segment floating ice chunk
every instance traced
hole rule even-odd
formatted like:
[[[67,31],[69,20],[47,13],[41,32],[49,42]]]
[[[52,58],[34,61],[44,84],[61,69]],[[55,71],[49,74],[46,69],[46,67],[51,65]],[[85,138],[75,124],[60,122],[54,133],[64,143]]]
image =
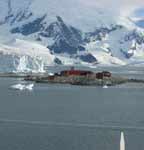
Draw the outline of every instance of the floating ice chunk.
[[[103,88],[106,89],[109,87],[106,85],[104,85]]]
[[[21,90],[27,90],[32,91],[34,86],[34,84],[25,85],[23,84],[15,84],[17,85],[13,85],[12,84],[11,89],[23,91]]]
[[[125,150],[125,143],[124,134],[125,133],[121,132],[120,145],[120,150]]]
[[[21,84],[15,84],[17,85],[13,85],[12,84],[11,89],[17,90],[20,90],[21,91],[25,89],[25,85]]]
[[[30,85],[26,85],[25,88],[26,89],[31,91],[32,89],[33,91],[34,84],[28,84]]]

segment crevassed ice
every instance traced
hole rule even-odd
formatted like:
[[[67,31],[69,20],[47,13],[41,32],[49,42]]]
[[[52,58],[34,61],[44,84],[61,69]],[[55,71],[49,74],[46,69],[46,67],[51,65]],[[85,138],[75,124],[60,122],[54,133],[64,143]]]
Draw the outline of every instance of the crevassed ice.
[[[20,56],[9,54],[0,54],[0,72],[45,72],[44,69],[44,63],[42,59],[43,58],[37,57],[31,57],[26,55]]]
[[[29,56],[22,56],[21,58],[20,56],[19,63],[16,67],[16,71],[19,72],[45,72],[44,69],[44,64],[41,58],[35,57],[37,58],[33,58]]]

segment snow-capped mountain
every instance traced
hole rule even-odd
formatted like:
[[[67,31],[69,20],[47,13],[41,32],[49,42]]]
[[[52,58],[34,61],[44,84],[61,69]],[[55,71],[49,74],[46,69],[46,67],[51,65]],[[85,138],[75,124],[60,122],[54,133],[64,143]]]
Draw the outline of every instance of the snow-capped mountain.
[[[14,55],[18,55],[15,50],[16,49],[23,55],[25,51],[26,56],[31,56],[31,48],[33,49],[33,53],[37,54],[37,56],[42,55],[41,59],[46,63],[46,59],[48,65],[56,63],[61,64],[90,64],[95,65],[99,64],[106,65],[123,65],[144,59],[144,37],[143,20],[134,21],[129,17],[120,16],[119,14],[114,14],[109,9],[105,10],[101,8],[97,8],[87,7],[78,1],[76,0],[71,1],[63,0],[60,2],[57,0],[52,1],[50,0],[0,0],[0,34],[1,49],[7,49],[7,53],[11,49],[15,49],[11,51],[13,51]],[[8,42],[12,39],[22,39],[20,40],[16,40],[15,44],[10,42]],[[11,47],[13,48],[7,48],[7,46]],[[33,41],[32,43],[27,41]],[[38,48],[33,48],[33,46]]]

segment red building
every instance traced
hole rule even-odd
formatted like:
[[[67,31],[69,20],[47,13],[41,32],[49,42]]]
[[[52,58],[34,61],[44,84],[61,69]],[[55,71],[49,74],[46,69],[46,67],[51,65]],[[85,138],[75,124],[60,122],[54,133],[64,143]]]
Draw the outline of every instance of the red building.
[[[63,72],[62,70],[60,74],[63,76],[73,76],[71,75],[78,76],[85,76],[93,74],[94,73],[90,71],[78,70],[64,70]]]

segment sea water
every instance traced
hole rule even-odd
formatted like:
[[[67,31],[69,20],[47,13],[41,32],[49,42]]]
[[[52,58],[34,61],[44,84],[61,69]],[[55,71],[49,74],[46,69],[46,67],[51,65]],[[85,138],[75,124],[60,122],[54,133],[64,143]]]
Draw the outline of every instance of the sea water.
[[[129,83],[117,86],[105,88],[101,87],[76,86],[53,84],[35,84],[35,85],[32,91],[23,90],[25,91],[12,90],[10,85],[21,84],[31,84],[30,82],[26,82],[21,79],[11,78],[0,78],[0,149],[5,150],[119,150],[120,136],[121,132],[124,132],[125,136],[126,150],[144,150],[144,141],[143,143],[144,135],[144,84]],[[120,70],[121,69],[110,68],[114,73],[137,78],[143,78],[143,70],[139,68]]]

